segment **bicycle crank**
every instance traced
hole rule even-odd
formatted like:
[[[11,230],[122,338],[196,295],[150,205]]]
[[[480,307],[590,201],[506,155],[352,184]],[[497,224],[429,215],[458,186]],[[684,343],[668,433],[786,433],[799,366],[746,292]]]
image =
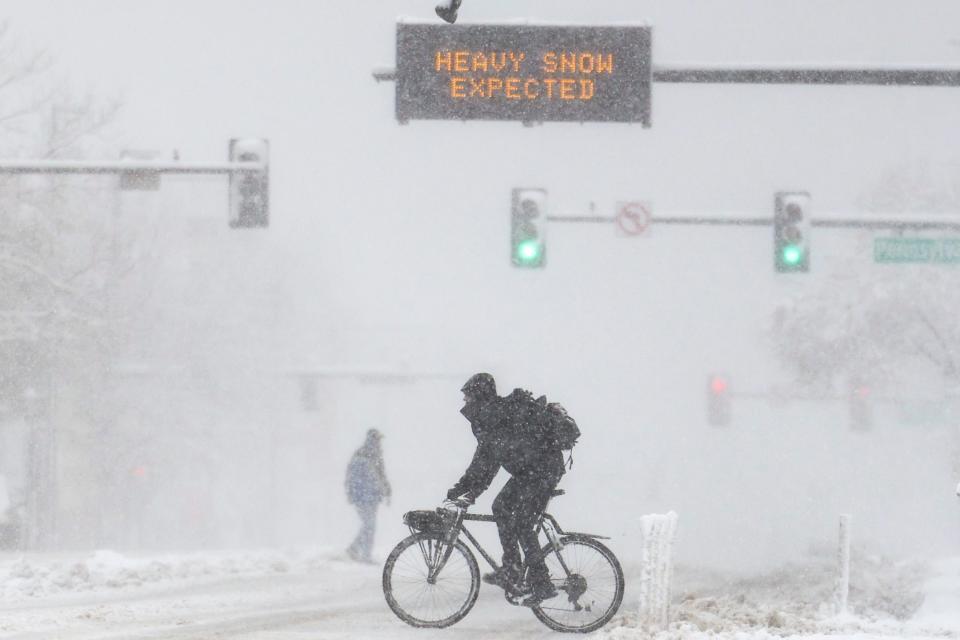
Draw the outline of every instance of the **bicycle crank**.
[[[533,591],[524,584],[519,585],[510,585],[505,588],[504,593],[507,602],[515,606],[521,606],[522,600]]]

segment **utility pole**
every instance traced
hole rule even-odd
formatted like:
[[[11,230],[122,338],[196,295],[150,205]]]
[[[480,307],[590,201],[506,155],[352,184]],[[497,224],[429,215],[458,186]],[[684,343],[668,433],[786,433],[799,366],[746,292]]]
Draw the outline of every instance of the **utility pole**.
[[[19,548],[26,550],[43,550],[53,548],[57,541],[58,480],[57,475],[58,448],[55,425],[52,419],[53,405],[52,373],[50,369],[49,354],[35,354],[40,361],[33,372],[32,383],[24,390],[26,434],[26,462],[25,513]]]

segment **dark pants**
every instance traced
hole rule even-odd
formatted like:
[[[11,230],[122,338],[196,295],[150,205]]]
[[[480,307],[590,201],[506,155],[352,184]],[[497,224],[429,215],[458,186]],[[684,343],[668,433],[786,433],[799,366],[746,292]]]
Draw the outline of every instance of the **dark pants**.
[[[353,558],[365,561],[370,561],[375,531],[378,503],[357,503],[355,505],[361,520],[361,527],[355,538],[348,549],[348,552]]]
[[[540,549],[536,528],[538,521],[562,475],[562,470],[514,476],[506,484],[494,501],[492,510],[497,522],[499,535],[503,549],[503,570],[510,572],[512,579],[520,578],[515,573],[521,565],[520,549],[521,547],[525,558],[532,558]],[[530,583],[548,581],[548,572],[543,558],[528,566]]]

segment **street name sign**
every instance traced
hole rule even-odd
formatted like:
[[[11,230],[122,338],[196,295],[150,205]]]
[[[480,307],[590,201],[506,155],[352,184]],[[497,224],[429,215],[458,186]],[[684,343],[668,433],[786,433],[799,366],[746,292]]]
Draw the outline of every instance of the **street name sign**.
[[[454,120],[509,120],[525,122],[568,121],[628,122],[650,127],[652,63],[650,26],[565,26],[522,24],[486,24],[442,25],[430,23],[398,22],[397,29],[396,118],[402,122],[417,119]]]
[[[887,237],[874,239],[874,259],[876,263],[909,263],[922,264],[926,263],[951,264],[960,263],[960,238],[914,238]]]

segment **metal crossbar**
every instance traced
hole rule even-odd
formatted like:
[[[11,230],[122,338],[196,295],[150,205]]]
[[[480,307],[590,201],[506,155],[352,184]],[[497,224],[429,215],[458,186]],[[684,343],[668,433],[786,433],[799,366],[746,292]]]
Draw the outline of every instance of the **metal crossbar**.
[[[674,83],[746,84],[843,85],[910,86],[921,87],[960,87],[960,69],[940,68],[840,68],[836,67],[806,68],[789,67],[781,68],[747,67],[686,67],[665,65],[653,67],[653,82]]]
[[[237,173],[260,172],[266,170],[266,165],[259,162],[187,163],[173,162],[125,161],[104,162],[90,161],[1,159],[0,164],[0,174],[77,174],[100,175],[140,173],[147,174],[218,175]]]
[[[941,230],[960,231],[960,220],[934,220],[929,218],[913,220],[905,219],[874,219],[838,218],[836,219],[811,219],[811,225],[815,227],[884,230]],[[656,216],[649,221],[652,225],[695,225],[718,226],[773,226],[773,218],[760,218],[725,216]],[[616,221],[616,217],[598,216],[559,215],[546,217],[547,222],[564,223],[612,223]]]
[[[960,69],[942,68],[846,68],[832,67],[810,68],[785,67],[781,68],[749,67],[687,67],[679,65],[659,65],[652,68],[652,81],[665,83],[718,84],[784,84],[807,85],[863,85],[886,86],[941,87],[960,87]],[[396,81],[396,70],[391,68],[377,68],[371,73],[377,82]]]

